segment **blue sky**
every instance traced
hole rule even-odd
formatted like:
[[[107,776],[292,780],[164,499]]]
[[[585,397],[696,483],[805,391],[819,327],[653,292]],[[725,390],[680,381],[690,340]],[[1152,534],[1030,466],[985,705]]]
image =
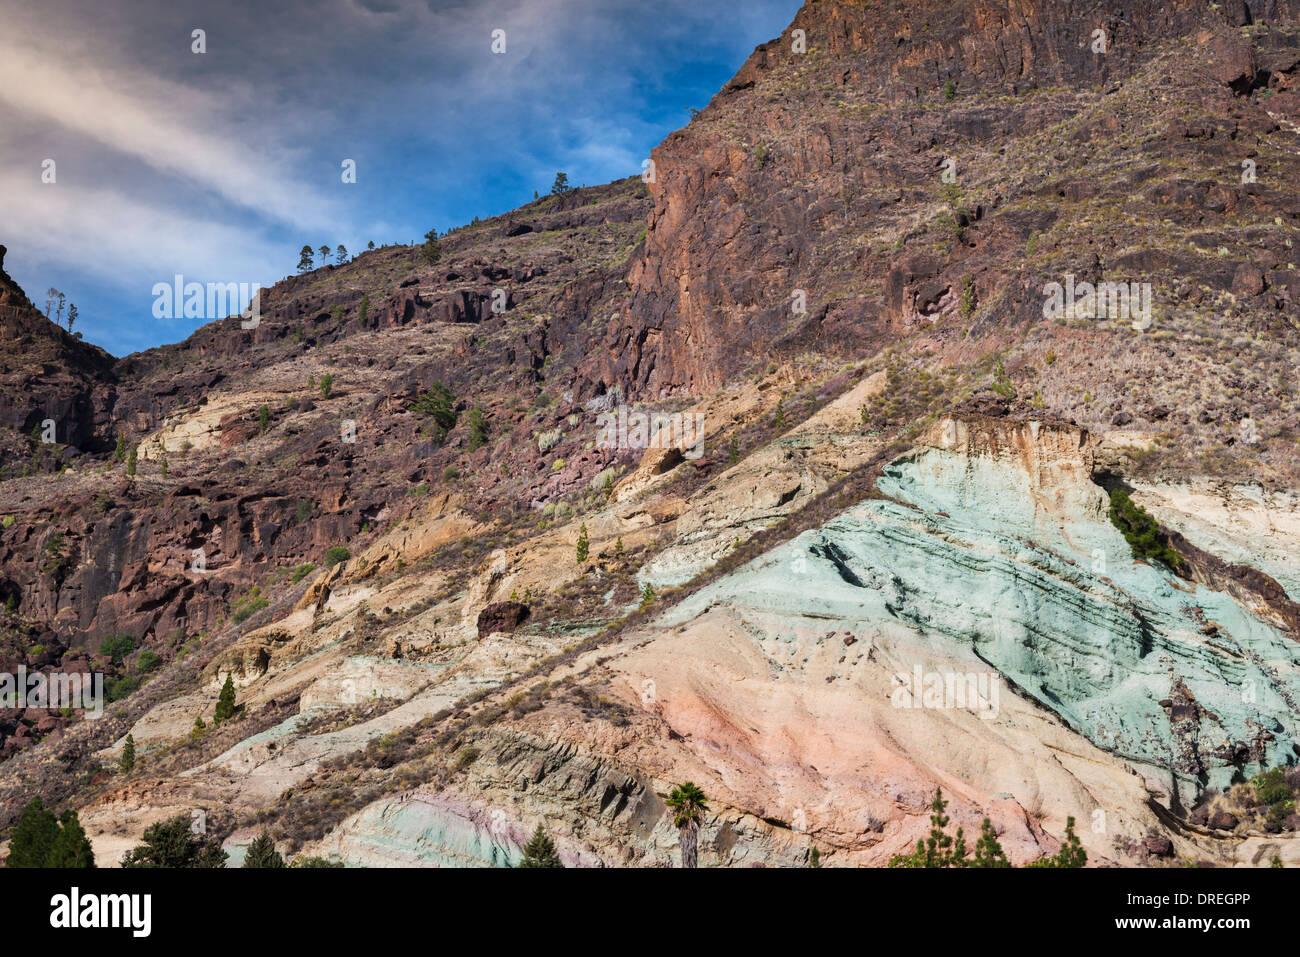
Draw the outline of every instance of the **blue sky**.
[[[200,322],[152,317],[153,285],[181,273],[187,281],[271,283],[293,272],[303,243],[361,250],[367,242],[403,242],[524,204],[564,169],[573,185],[601,183],[638,173],[651,148],[708,102],[757,45],[782,33],[797,12],[801,0],[701,3],[696,0],[226,0],[44,0],[39,4],[0,0],[0,173],[0,242],[10,248],[4,266],[40,307],[52,285],[78,305],[84,337],[118,355],[185,338]],[[356,184],[341,182],[343,160],[356,161]],[[41,183],[42,163],[55,160],[55,183]],[[491,51],[494,30],[505,30],[505,54]],[[195,29],[205,30],[206,53],[192,53]]]

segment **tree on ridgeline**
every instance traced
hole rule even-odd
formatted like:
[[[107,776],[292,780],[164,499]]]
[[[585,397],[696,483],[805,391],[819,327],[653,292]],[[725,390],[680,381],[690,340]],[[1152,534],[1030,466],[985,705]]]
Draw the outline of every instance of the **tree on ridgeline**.
[[[438,233],[436,228],[429,231],[425,234],[425,242],[421,248],[422,250],[421,255],[426,263],[431,264],[437,262],[441,254],[441,249],[438,239]]]

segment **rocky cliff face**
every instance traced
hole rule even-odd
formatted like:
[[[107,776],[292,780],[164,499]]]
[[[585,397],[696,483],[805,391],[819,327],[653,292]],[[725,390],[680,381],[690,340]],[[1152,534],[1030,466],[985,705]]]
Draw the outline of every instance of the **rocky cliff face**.
[[[1242,451],[1224,446],[1243,419],[1292,432],[1296,414],[1289,390],[1272,381],[1272,371],[1286,377],[1300,294],[1294,236],[1300,213],[1294,197],[1297,45],[1294,4],[1114,3],[847,3],[819,0],[806,4],[784,36],[760,48],[704,112],[655,150],[654,200],[643,254],[630,272],[628,307],[608,330],[609,357],[593,361],[602,374],[649,395],[707,391],[768,359],[812,351],[848,355],[904,340],[937,351],[954,364],[1015,344],[1006,366],[1028,396],[1097,430],[1142,421],[1179,437],[1160,457],[1178,457],[1183,468]],[[1149,284],[1154,310],[1145,318],[1108,306],[1045,323],[1046,285],[1079,281]],[[1236,329],[1249,328],[1267,369],[1257,390],[1221,364],[1215,333],[1225,312]],[[1271,474],[1291,448],[1257,448]],[[1194,367],[1210,380],[1187,378]]]
[[[112,381],[113,358],[101,349],[84,342],[45,319],[30,300],[2,269],[6,248],[0,244],[0,339],[5,344],[0,360],[0,449],[7,460],[0,468],[0,475],[11,474],[23,448],[16,433],[24,437],[41,430],[46,419],[57,424],[56,443],[94,451],[101,448],[101,431],[108,418],[102,389]]]
[[[707,866],[802,865],[815,845],[834,864],[882,864],[923,835],[935,786],[970,834],[988,815],[1017,864],[1054,851],[1071,816],[1098,864],[1300,862],[1292,826],[1251,818],[1211,830],[1206,809],[1239,779],[1290,760],[1300,742],[1295,480],[1296,154],[1300,12],[1293,3],[856,3],[810,0],[784,35],[759,49],[703,113],[654,151],[654,178],[574,191],[450,233],[432,262],[418,249],[389,246],[268,289],[255,330],[228,317],[177,344],[115,361],[52,327],[0,273],[0,318],[12,343],[0,381],[6,460],[0,517],[0,666],[105,671],[114,701],[97,722],[39,707],[0,713],[0,819],[8,823],[33,793],[79,808],[103,863],[113,863],[153,821],[201,806],[235,855],[265,826],[285,848],[363,864],[510,864],[540,822],[571,865],[672,865],[678,840],[662,798],[675,781],[695,780],[712,798],[700,856]],[[1150,282],[1150,314],[1092,310],[1044,316],[1047,283]],[[1137,558],[1107,513],[1110,487],[1128,488],[1183,557],[1178,571]],[[688,416],[699,443],[604,441],[605,414],[627,405],[661,417]],[[238,687],[239,716],[212,729],[215,696],[228,675]],[[112,772],[128,731],[141,761],[128,775]],[[29,438],[45,416],[60,423],[52,449]],[[119,436],[137,451],[135,474],[110,453]]]

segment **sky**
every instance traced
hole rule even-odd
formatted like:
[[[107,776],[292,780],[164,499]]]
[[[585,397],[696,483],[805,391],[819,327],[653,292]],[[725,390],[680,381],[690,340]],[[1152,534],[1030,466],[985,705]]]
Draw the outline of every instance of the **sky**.
[[[801,0],[119,0],[0,0],[0,242],[9,248],[3,266],[42,310],[52,286],[78,306],[77,332],[117,356],[184,338],[207,319],[155,318],[154,285],[173,281],[270,284],[294,272],[303,244],[363,250],[367,243],[404,243],[527,203],[565,170],[572,185],[595,185],[639,173],[651,149],[708,102],[758,45],[783,33]],[[355,162],[355,183],[343,182],[346,160]]]

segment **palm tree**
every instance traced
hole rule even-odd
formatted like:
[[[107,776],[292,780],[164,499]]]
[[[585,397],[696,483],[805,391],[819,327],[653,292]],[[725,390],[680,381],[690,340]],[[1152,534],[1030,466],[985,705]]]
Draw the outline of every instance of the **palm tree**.
[[[708,800],[703,791],[691,782],[686,782],[674,787],[666,801],[667,806],[675,812],[674,823],[679,830],[682,868],[697,868],[697,842],[699,827],[704,813],[708,811]]]

